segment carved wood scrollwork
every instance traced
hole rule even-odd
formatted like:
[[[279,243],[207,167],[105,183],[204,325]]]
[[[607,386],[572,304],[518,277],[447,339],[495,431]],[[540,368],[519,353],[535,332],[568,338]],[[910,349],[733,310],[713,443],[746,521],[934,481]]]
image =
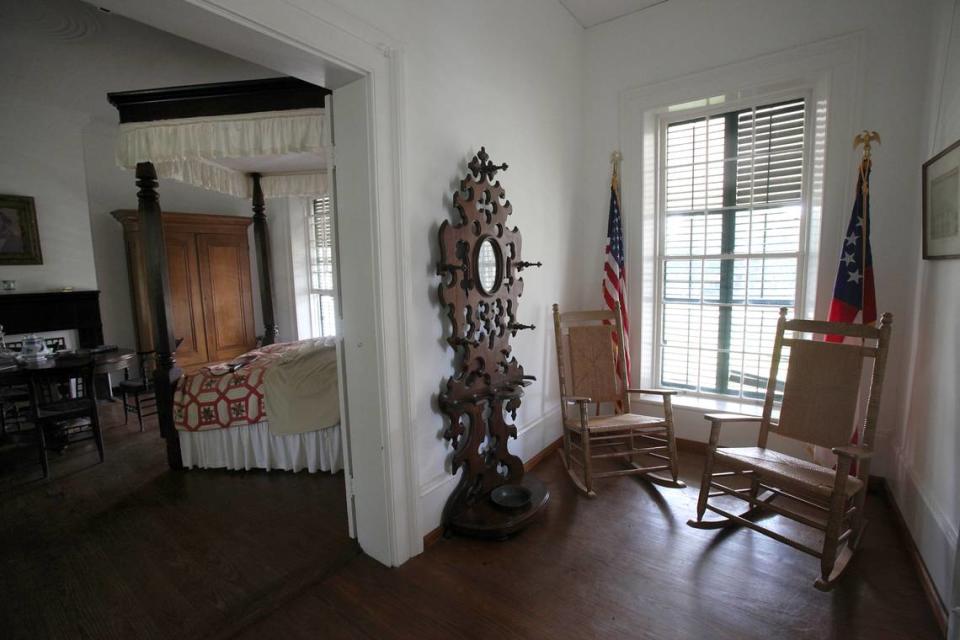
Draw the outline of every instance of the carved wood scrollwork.
[[[518,228],[507,226],[512,208],[499,181],[495,181],[496,174],[507,169],[507,164],[495,165],[482,147],[467,166],[469,170],[453,197],[453,205],[458,214],[455,223],[443,222],[439,231],[441,251],[439,297],[446,310],[452,330],[447,341],[457,352],[454,374],[446,382],[440,397],[440,407],[450,420],[443,436],[454,446],[453,473],[464,470],[459,483],[447,503],[444,513],[445,524],[485,497],[498,485],[520,483],[524,473],[522,460],[508,451],[508,438],[517,436],[517,428],[507,418],[515,419],[524,387],[531,379],[511,354],[510,338],[519,330],[535,328],[517,322],[517,308],[524,282],[517,272],[536,263],[521,261],[521,237]]]

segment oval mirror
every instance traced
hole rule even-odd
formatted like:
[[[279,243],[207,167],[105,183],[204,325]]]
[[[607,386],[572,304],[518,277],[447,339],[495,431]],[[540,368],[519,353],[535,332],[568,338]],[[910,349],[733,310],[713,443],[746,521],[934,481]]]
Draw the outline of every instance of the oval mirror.
[[[501,278],[501,264],[500,247],[492,237],[487,237],[481,241],[477,252],[476,267],[478,286],[482,293],[489,295],[493,293],[499,286]]]

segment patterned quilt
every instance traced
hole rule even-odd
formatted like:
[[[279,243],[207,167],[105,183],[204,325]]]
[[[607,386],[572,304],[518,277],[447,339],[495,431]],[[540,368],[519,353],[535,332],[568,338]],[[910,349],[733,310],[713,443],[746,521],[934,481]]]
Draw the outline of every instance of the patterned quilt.
[[[184,375],[178,385],[174,398],[174,421],[178,430],[197,431],[226,428],[263,422],[267,419],[264,397],[263,378],[270,366],[292,351],[302,349],[311,343],[318,348],[335,348],[335,339],[319,339],[315,340],[275,344],[253,350],[231,361],[207,366],[193,373]]]

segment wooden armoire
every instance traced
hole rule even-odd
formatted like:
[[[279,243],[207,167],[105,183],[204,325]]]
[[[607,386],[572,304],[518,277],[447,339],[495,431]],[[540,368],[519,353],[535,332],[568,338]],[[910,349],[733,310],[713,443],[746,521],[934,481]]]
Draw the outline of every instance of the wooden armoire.
[[[162,216],[175,336],[182,341],[176,352],[177,365],[188,371],[210,363],[229,359],[253,349],[256,342],[247,230],[252,220],[246,217],[189,213],[163,212]],[[123,226],[135,324],[139,351],[152,351],[155,341],[137,210],[119,210],[111,213]]]

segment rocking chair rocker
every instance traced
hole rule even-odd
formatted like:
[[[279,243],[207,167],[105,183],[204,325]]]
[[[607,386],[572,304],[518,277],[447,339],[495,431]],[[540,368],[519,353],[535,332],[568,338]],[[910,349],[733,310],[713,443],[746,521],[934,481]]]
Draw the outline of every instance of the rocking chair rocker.
[[[814,584],[824,592],[833,588],[859,545],[865,526],[864,507],[892,319],[891,313],[883,314],[879,327],[796,319],[786,321],[786,308],[780,310],[762,416],[707,414],[711,427],[695,520],[688,521],[689,526],[704,529],[744,526],[821,559],[821,576]],[[835,469],[780,453],[766,447],[770,430],[781,436],[832,449],[837,461]],[[823,544],[819,550],[764,527],[752,519],[766,510],[824,532]],[[717,447],[721,428],[727,422],[760,423],[757,447]],[[874,359],[865,419],[853,446],[849,441],[857,409],[863,360]],[[771,417],[776,394],[783,346],[790,349],[779,418],[775,423]],[[711,503],[711,499],[720,498],[736,498],[747,502],[751,507],[738,515]],[[803,334],[848,336],[862,339],[862,345],[844,344],[802,338]],[[749,487],[735,488],[720,478],[749,480]],[[722,517],[716,521],[702,519],[708,510]],[[717,461],[733,469],[719,472],[712,471]],[[789,507],[798,505],[806,508],[802,514]],[[825,517],[810,517],[811,508]],[[793,337],[784,338],[785,331],[793,332]],[[855,476],[849,473],[856,464]]]
[[[626,361],[624,350],[616,346],[625,344],[619,307],[614,311],[605,310],[559,313],[558,305],[553,304],[563,424],[563,448],[560,453],[565,469],[577,488],[590,497],[596,496],[593,486],[593,479],[626,475],[639,475],[656,484],[677,488],[687,486],[678,478],[679,468],[678,453],[674,433],[671,398],[677,391],[662,389],[629,389],[625,381]],[[639,394],[660,395],[663,402],[664,418],[631,413],[630,397]],[[628,462],[629,468],[594,472],[594,460],[619,458]],[[600,414],[602,403],[613,407],[613,413]],[[568,412],[573,405],[577,405],[577,413]],[[587,408],[595,404],[594,416]],[[580,467],[580,473],[575,472],[575,465]]]

